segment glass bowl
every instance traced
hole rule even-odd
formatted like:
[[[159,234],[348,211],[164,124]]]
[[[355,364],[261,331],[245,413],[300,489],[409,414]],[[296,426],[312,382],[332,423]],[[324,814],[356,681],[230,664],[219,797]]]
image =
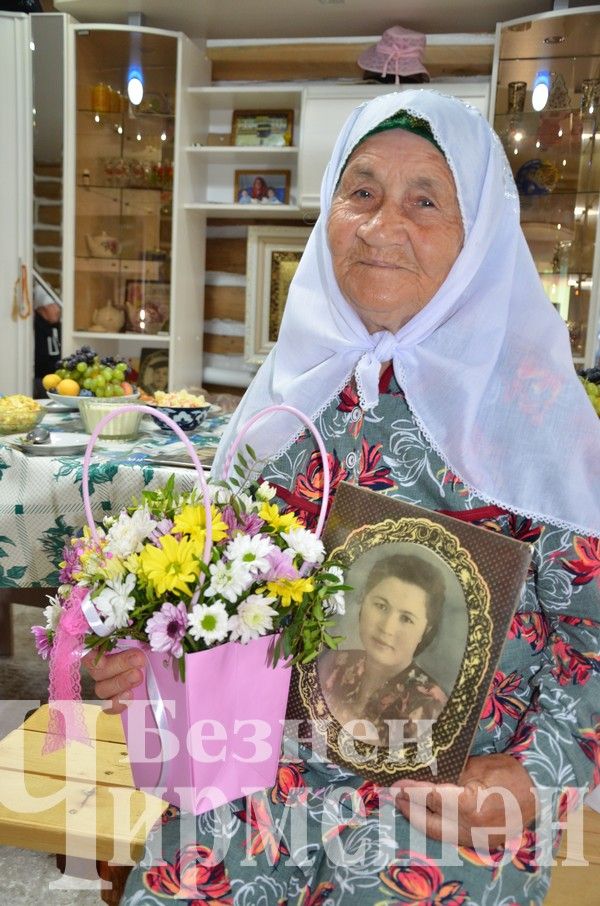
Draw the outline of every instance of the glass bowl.
[[[26,433],[40,423],[45,413],[44,408],[30,409],[24,406],[9,406],[0,399],[0,435],[8,435],[20,433]],[[10,398],[4,397],[5,400]]]
[[[160,406],[154,405],[153,408],[168,416],[186,433],[193,433],[198,429],[205,419],[211,407],[210,403],[204,406],[198,407],[182,407]],[[153,417],[153,419],[162,431],[167,432],[171,432],[172,428],[161,420]]]
[[[133,395],[117,398],[78,397],[78,405],[81,419],[85,431],[91,433],[101,419],[111,411],[121,406],[127,406],[135,402],[137,397]],[[99,435],[100,438],[111,439],[127,439],[136,438],[140,432],[140,425],[143,414],[135,409],[130,412],[124,412],[118,415],[104,427]]]

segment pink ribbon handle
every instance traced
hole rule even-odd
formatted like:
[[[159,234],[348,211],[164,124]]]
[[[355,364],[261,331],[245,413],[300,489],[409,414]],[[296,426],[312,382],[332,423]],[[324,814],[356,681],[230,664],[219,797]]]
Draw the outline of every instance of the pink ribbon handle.
[[[284,404],[276,404],[266,408],[252,417],[242,426],[227,455],[223,469],[223,477],[226,481],[233,459],[243,439],[250,427],[269,413],[281,411],[290,413],[296,416],[305,426],[309,428],[315,439],[323,462],[323,492],[320,511],[317,526],[315,530],[316,537],[320,538],[326,517],[329,498],[330,484],[330,471],[327,453],[322,437],[312,420],[301,411],[294,407]]]
[[[83,460],[82,485],[82,494],[86,518],[92,537],[95,542],[99,541],[98,535],[90,503],[89,488],[89,468],[94,445],[104,427],[117,416],[134,410],[151,415],[168,425],[182,441],[187,449],[198,475],[199,483],[202,492],[206,526],[206,537],[203,555],[204,563],[209,564],[212,547],[212,523],[211,502],[203,469],[195,449],[181,428],[168,416],[160,411],[148,406],[131,403],[114,408],[98,422],[91,435],[86,448]]]

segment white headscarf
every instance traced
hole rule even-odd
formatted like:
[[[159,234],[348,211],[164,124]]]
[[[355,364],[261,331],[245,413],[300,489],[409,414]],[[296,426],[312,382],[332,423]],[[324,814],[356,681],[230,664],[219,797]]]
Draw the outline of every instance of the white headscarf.
[[[545,295],[519,223],[518,195],[501,143],[476,109],[429,89],[382,95],[356,109],[348,118],[338,138],[322,182],[320,214],[291,285],[277,344],[253,380],[220,447],[216,468],[218,474],[232,437],[248,418],[273,403],[287,402],[314,418],[324,410],[354,372],[362,406],[369,409],[377,403],[380,363],[391,359],[397,380],[420,428],[449,468],[484,500],[520,514],[591,535],[600,535],[600,424],[575,374],[566,326]],[[343,165],[358,142],[379,123],[401,109],[427,120],[454,176],[465,232],[464,245],[448,276],[431,301],[394,335],[386,330],[371,334],[343,297],[334,277],[326,230],[332,197]],[[292,415],[277,413],[256,424],[246,439],[261,458],[276,456],[296,438],[301,428]]]

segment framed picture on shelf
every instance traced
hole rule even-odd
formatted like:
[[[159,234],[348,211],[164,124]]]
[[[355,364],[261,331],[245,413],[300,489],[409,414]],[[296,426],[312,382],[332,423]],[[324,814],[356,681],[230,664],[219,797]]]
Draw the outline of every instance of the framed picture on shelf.
[[[248,227],[247,249],[245,323],[245,360],[256,365],[262,362],[276,341],[291,281],[297,268],[311,231],[311,227],[295,227],[272,225]]]
[[[157,390],[168,391],[169,369],[169,354],[167,349],[146,348],[142,348],[140,355],[140,362],[137,382],[139,387],[148,394],[153,395]]]
[[[168,331],[170,300],[170,283],[162,281],[133,279],[126,281],[125,292],[126,331],[138,333],[155,334]]]
[[[264,146],[277,147],[288,146],[292,145],[293,120],[294,114],[293,110],[256,111],[243,110],[235,110],[232,116],[232,144],[239,146]]]
[[[234,202],[241,204],[254,204],[269,205],[288,204],[291,175],[291,170],[236,170],[234,177]]]

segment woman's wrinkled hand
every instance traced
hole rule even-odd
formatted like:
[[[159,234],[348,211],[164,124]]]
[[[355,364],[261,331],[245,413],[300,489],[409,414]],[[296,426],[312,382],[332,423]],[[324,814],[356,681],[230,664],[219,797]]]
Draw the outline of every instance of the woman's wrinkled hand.
[[[132,650],[109,654],[103,654],[97,661],[97,653],[92,651],[83,658],[82,662],[95,682],[95,692],[99,699],[111,700],[111,706],[106,713],[119,714],[125,709],[128,700],[132,699],[132,690],[143,682],[144,674],[145,658],[141,652]]]
[[[512,840],[520,840],[522,834],[535,818],[537,799],[532,781],[527,771],[517,759],[510,755],[500,753],[469,758],[460,778],[460,785],[401,780],[392,785],[396,795],[396,807],[414,827],[431,838],[451,844],[492,851]]]

